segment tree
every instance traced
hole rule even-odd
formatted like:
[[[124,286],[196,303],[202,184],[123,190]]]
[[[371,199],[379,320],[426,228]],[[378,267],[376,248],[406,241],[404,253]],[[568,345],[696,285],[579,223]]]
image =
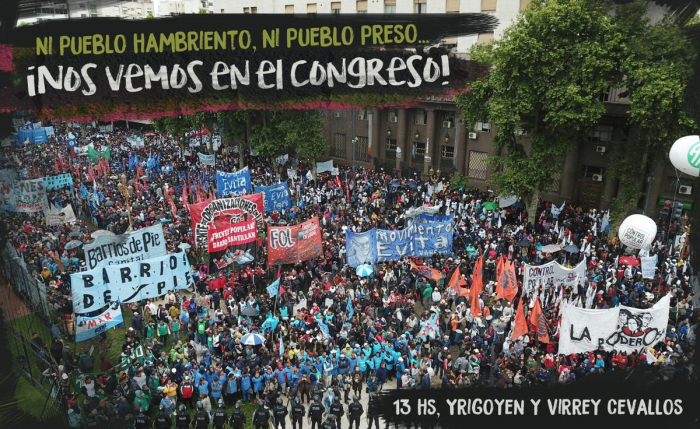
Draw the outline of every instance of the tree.
[[[241,137],[245,145],[249,145],[248,138],[248,131],[253,115],[253,111],[245,110],[221,110],[216,112],[217,121],[219,125],[219,129],[222,139],[222,144],[226,144],[232,142],[237,138]],[[243,147],[240,147],[238,152],[239,154],[240,165],[243,165]]]
[[[620,55],[620,39],[608,14],[608,4],[597,0],[535,0],[505,32],[501,39],[486,45],[476,45],[472,52],[472,59],[491,67],[491,72],[483,80],[472,82],[468,93],[458,96],[456,101],[470,127],[478,121],[488,121],[496,127],[494,142],[500,155],[491,159],[497,168],[491,180],[503,193],[521,195],[528,204],[529,221],[533,222],[540,193],[551,183],[553,174],[560,165],[560,161],[597,123],[605,111],[601,96],[608,88],[610,76],[615,72],[615,61]],[[518,130],[528,131],[524,138]]]
[[[181,116],[165,117],[153,120],[152,123],[157,132],[163,133],[167,133],[177,140],[183,154],[189,145],[186,139],[186,134],[191,128],[191,120],[186,116],[179,115]]]

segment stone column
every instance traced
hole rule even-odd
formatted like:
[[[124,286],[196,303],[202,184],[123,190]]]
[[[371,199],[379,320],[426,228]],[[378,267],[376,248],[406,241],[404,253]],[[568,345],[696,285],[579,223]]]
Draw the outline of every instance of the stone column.
[[[456,165],[457,171],[462,174],[466,174],[464,170],[465,166],[465,161],[467,153],[466,142],[468,131],[464,125],[462,114],[459,112],[455,119],[455,148],[454,155],[457,161]]]
[[[435,152],[436,146],[439,154],[439,146],[438,142],[435,138],[435,119],[436,113],[434,109],[429,109],[431,110],[427,110],[427,124],[426,128],[427,132],[426,139],[426,154],[424,160],[424,175],[429,175],[430,168],[433,163],[433,157]]]
[[[397,143],[397,147],[396,162],[395,168],[399,173],[401,170],[401,161],[406,157],[407,149],[406,140],[407,126],[406,122],[407,113],[406,109],[399,108],[397,112],[396,139]]]
[[[561,189],[560,194],[563,199],[570,202],[573,200],[574,187],[576,182],[576,177],[580,148],[580,143],[577,143],[575,147],[568,153],[565,159],[562,174]]]
[[[369,143],[370,162],[373,163],[374,162],[372,158],[381,158],[380,148],[382,145],[382,139],[380,133],[380,111],[376,108],[370,109],[369,120],[369,124],[368,135]]]

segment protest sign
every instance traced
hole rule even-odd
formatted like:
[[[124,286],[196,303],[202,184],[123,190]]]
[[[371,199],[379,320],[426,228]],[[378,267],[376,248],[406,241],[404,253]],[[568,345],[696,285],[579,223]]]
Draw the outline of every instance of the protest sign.
[[[334,167],[333,163],[333,159],[328,161],[322,162],[318,162],[316,163],[317,169],[317,173],[320,173],[328,171],[328,172],[332,171],[333,167]]]
[[[13,182],[13,191],[11,204],[16,212],[25,213],[47,212],[49,208],[47,195],[43,178],[38,179],[22,180]]]
[[[323,255],[323,250],[321,233],[318,218],[313,216],[313,218],[298,225],[290,226],[272,227],[268,227],[267,239],[268,265],[276,265],[292,263],[296,263],[309,260]]]
[[[75,328],[76,334],[76,342],[87,340],[100,334],[111,328],[123,323],[123,317],[120,304],[114,301],[107,310],[95,317],[85,317],[77,316]]]
[[[573,268],[569,269],[564,267],[557,262],[553,261],[543,265],[535,266],[525,264],[525,268],[523,278],[523,289],[527,292],[541,284],[546,286],[551,280],[555,285],[562,284],[566,286],[577,286],[578,279],[584,279],[586,270],[586,261],[585,259]]]
[[[257,227],[255,218],[246,221],[220,226],[215,222],[215,228],[208,229],[208,249],[210,253],[221,251],[233,246],[239,246],[257,241]]]
[[[250,193],[251,189],[251,177],[248,167],[234,172],[217,171],[217,197],[239,196]]]
[[[14,184],[17,179],[17,172],[10,169],[0,170],[0,210],[3,212],[15,211],[13,194]]]
[[[62,174],[54,176],[48,176],[43,178],[45,187],[48,190],[54,189],[58,189],[72,185],[73,181],[72,176],[68,173],[64,173],[66,174]]]
[[[76,218],[74,211],[70,204],[61,210],[49,210],[45,212],[46,225],[49,226],[75,222]]]
[[[198,152],[197,154],[199,159],[200,163],[206,166],[214,166],[215,164],[215,154],[209,155]]]
[[[656,271],[656,265],[658,261],[658,254],[653,256],[641,257],[641,269],[643,278],[648,279],[653,279]]]
[[[74,309],[75,313],[86,313],[94,311],[111,302],[129,303],[147,299],[152,299],[164,295],[171,290],[179,290],[188,288],[193,282],[190,265],[185,252],[170,254],[160,257],[117,265],[104,265],[92,270],[71,274],[71,283]]]
[[[287,209],[291,208],[291,201],[288,187],[286,182],[268,186],[260,186],[256,187],[256,192],[259,192],[263,194],[264,213],[269,213],[275,211],[287,210]]]
[[[101,265],[113,265],[144,260],[167,255],[166,244],[162,224],[158,224],[129,233],[118,235],[99,235],[94,241],[83,246],[86,264],[89,269],[93,269]]]
[[[196,246],[202,248],[208,248],[208,230],[213,222],[218,218],[228,218],[230,223],[236,223],[244,220],[244,215],[251,216],[255,219],[259,230],[263,227],[264,222],[263,213],[263,196],[259,193],[233,198],[225,198],[214,200],[210,200],[199,203],[189,205],[190,215],[192,219]]]
[[[499,198],[499,208],[504,208],[509,207],[516,203],[517,201],[517,196],[513,195],[509,195],[507,196],[503,196]]]

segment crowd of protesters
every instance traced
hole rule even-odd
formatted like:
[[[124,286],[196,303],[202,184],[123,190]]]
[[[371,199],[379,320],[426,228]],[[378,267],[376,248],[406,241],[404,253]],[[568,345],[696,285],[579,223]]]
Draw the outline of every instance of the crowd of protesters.
[[[304,406],[303,416],[319,424],[328,415],[347,417],[336,420],[342,428],[360,412],[373,418],[379,413],[372,401],[364,411],[354,399],[389,388],[420,389],[486,385],[504,389],[568,384],[597,373],[655,366],[663,379],[696,377],[692,366],[695,323],[688,267],[674,242],[676,227],[660,229],[650,253],[659,255],[655,278],[643,280],[639,267],[618,263],[627,250],[603,226],[604,212],[568,205],[555,217],[548,202],[540,203],[531,223],[523,200],[507,208],[484,209],[484,203],[498,201],[494,193],[450,186],[449,178],[399,178],[392,172],[340,167],[338,179],[327,171],[308,181],[309,164],[295,160],[295,179],[288,177],[288,166],[263,157],[221,148],[216,152],[216,168],[200,165],[197,151],[206,152],[210,136],[193,136],[186,151],[166,136],[146,136],[144,147],[134,147],[128,142],[142,131],[77,132],[80,145],[89,141],[102,150],[110,147],[111,161],[93,163],[67,146],[68,128],[56,124],[56,136],[45,144],[3,149],[2,167],[22,171],[26,179],[71,172],[74,186],[48,192],[49,204],[59,208],[71,203],[80,219],[73,224],[46,226],[41,214],[3,214],[5,237],[48,288],[47,300],[60,317],[51,328],[53,345],[37,340],[36,347],[51,355],[68,392],[69,421],[72,426],[142,427],[144,416],[162,423],[194,411],[195,426],[199,416],[217,424],[217,408],[232,410],[225,418],[233,428],[240,423],[240,401],[262,405],[253,417],[255,427],[268,427],[266,416],[295,418]],[[81,247],[65,250],[71,240],[87,241],[96,227],[120,235],[130,226],[123,198],[116,186],[124,173],[135,190],[131,203],[134,229],[162,222],[170,253],[186,242],[195,281],[191,289],[172,292],[157,300],[122,305],[129,321],[120,340],[126,370],[111,372],[114,362],[98,362],[65,339],[75,321],[68,274],[84,269]],[[281,294],[271,298],[265,289],[278,275],[276,268],[268,267],[263,236],[259,237],[255,262],[214,271],[195,247],[187,204],[214,195],[215,169],[232,171],[245,165],[250,169],[254,186],[288,181],[293,209],[266,214],[266,225],[296,224],[318,215],[323,236],[323,257],[281,268]],[[607,309],[621,304],[646,309],[668,292],[673,293],[668,331],[662,342],[643,352],[627,354],[601,350],[566,357],[557,352],[560,301]],[[453,252],[421,259],[409,258],[375,265],[373,275],[361,278],[346,264],[345,231],[405,228],[407,209],[427,205],[439,208],[439,214],[454,214]],[[520,282],[524,264],[540,264],[554,259],[569,267],[586,259],[586,278],[559,294],[560,285],[540,285],[537,290],[550,332],[550,344],[537,341],[534,326],[522,337],[510,338],[520,294],[511,303],[496,294],[496,265],[502,256],[513,262]],[[458,266],[469,290],[475,263],[483,256],[483,290],[474,315],[469,296],[461,296],[446,283]],[[437,269],[444,277],[434,282],[412,271],[411,262]],[[580,251],[541,253],[543,245],[562,243],[562,237]],[[437,313],[440,333],[431,338],[421,335],[421,329]],[[263,345],[241,345],[240,338],[251,331],[265,336]],[[75,371],[87,374],[80,390],[74,391],[70,375]],[[272,332],[261,329],[268,314],[280,319]],[[147,351],[142,363],[128,357],[139,344]],[[247,316],[241,310],[255,306],[260,315]],[[279,398],[297,398],[288,407]]]

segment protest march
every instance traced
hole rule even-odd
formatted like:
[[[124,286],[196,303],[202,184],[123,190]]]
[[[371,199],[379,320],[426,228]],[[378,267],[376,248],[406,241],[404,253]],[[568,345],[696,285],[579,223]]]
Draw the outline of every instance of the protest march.
[[[36,276],[56,319],[51,344],[41,344],[57,381],[65,386],[67,412],[76,426],[150,427],[152,419],[198,416],[242,428],[242,405],[258,404],[278,421],[317,425],[332,415],[341,429],[360,420],[371,427],[379,411],[370,396],[388,389],[447,389],[474,386],[517,389],[573,384],[584,378],[615,371],[649,370],[665,379],[698,377],[691,363],[695,324],[686,247],[661,219],[647,246],[632,247],[610,230],[613,212],[542,201],[531,218],[523,198],[451,185],[449,177],[400,177],[397,173],[320,162],[315,166],[291,153],[275,159],[255,155],[246,147],[204,152],[201,145],[182,149],[173,137],[116,127],[79,130],[66,123],[54,123],[44,143],[27,147],[3,147],[1,162],[3,246],[10,246]],[[119,361],[105,359],[108,341],[118,348]],[[90,354],[82,344],[95,339],[101,346]],[[84,156],[75,141],[90,145]]]

